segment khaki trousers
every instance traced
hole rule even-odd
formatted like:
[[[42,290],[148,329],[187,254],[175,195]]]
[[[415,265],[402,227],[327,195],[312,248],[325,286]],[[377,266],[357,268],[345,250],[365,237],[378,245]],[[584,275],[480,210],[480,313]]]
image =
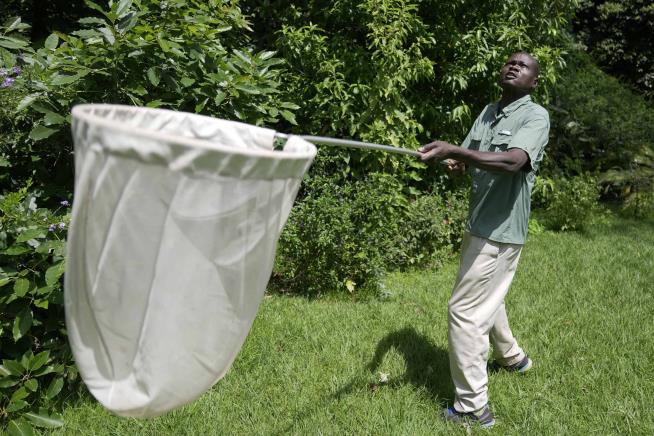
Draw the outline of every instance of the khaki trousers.
[[[493,344],[493,356],[501,365],[510,365],[520,362],[526,355],[518,345],[510,329],[504,303],[504,299],[512,282],[523,245],[499,243],[465,233],[459,270],[454,288],[448,306],[448,333],[450,368],[452,378],[455,388],[454,408],[461,412],[472,412],[480,410],[488,403],[488,384],[487,365],[489,342]]]

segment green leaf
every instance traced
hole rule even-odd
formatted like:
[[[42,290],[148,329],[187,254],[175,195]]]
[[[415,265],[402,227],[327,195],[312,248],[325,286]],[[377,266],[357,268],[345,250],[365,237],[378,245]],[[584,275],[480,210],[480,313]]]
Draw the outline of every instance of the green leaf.
[[[16,242],[19,243],[25,242],[32,239],[39,238],[43,238],[47,235],[43,229],[37,229],[39,228],[35,229],[31,229],[23,232],[16,238]]]
[[[158,99],[157,100],[153,100],[147,103],[146,106],[147,107],[155,108],[160,107],[166,104],[167,103],[163,101]]]
[[[4,254],[9,255],[20,255],[31,251],[31,249],[22,245],[15,245],[11,247],[10,247],[4,251]]]
[[[5,388],[14,386],[18,384],[21,380],[18,378],[5,377],[7,378],[1,378],[0,381],[0,388]]]
[[[39,370],[37,369],[41,368],[44,364],[46,364],[50,357],[49,351],[44,351],[40,353],[39,353],[31,359],[30,360],[28,369],[31,371]]]
[[[132,5],[133,0],[120,0],[120,1],[117,8],[117,16],[120,18],[124,16],[128,11]]]
[[[0,46],[9,49],[21,49],[29,46],[29,44],[25,41],[15,38],[4,36],[0,36]]]
[[[144,54],[145,53],[143,50],[139,49],[132,51],[128,54],[128,56],[126,57],[130,58],[139,56]]]
[[[58,131],[56,129],[52,129],[41,125],[36,125],[31,131],[29,135],[30,138],[36,141],[48,138],[48,137]]]
[[[64,274],[65,270],[65,261],[61,261],[48,268],[45,274],[45,279],[47,286],[51,286],[57,283],[60,277]]]
[[[265,51],[260,53],[259,52],[258,56],[260,60],[266,60],[270,58],[276,54],[276,52],[274,51]]]
[[[86,17],[78,20],[79,23],[84,24],[97,24],[106,26],[107,24],[108,23],[104,20],[96,17]]]
[[[102,7],[101,7],[92,1],[90,0],[84,0],[85,4],[90,8],[95,10],[103,14],[103,15],[107,16],[107,14]]]
[[[15,412],[24,408],[28,406],[29,405],[26,401],[22,400],[17,400],[13,401],[10,401],[8,405],[5,410],[7,411],[5,412]]]
[[[29,396],[29,393],[25,387],[20,387],[20,388],[13,392],[10,401],[16,401],[23,400]]]
[[[115,41],[115,37],[113,33],[110,28],[104,27],[99,29],[98,29],[105,39],[110,45],[114,45]]]
[[[195,82],[195,80],[191,78],[187,77],[183,77],[180,81],[181,82],[183,86],[187,87],[193,85]]]
[[[297,123],[295,119],[295,115],[292,113],[286,110],[281,110],[280,113],[284,119],[285,119],[289,122],[294,125],[297,125]]]
[[[223,102],[226,97],[226,93],[222,91],[217,91],[215,96],[214,99],[215,104],[218,106]]]
[[[77,82],[81,77],[83,77],[78,74],[69,75],[61,74],[57,74],[53,75],[51,80],[51,84],[57,86],[71,84]]]
[[[20,361],[21,364],[24,368],[29,369],[29,363],[34,356],[31,349],[29,349],[21,356]]]
[[[28,292],[30,288],[31,283],[28,279],[22,278],[20,278],[15,281],[14,286],[14,293],[19,297],[24,297]]]
[[[287,109],[296,110],[300,108],[301,107],[296,104],[288,102],[283,102],[279,104],[281,105],[280,106]]]
[[[4,365],[0,365],[0,377],[6,377],[12,374]]]
[[[36,111],[45,114],[52,112],[54,110],[52,105],[48,102],[38,102],[34,104],[33,103],[32,108]]]
[[[91,29],[83,29],[72,32],[72,35],[74,35],[84,39],[100,38],[103,36],[102,35],[99,31]]]
[[[206,97],[203,101],[196,104],[195,108],[195,112],[198,113],[202,111],[206,105],[209,99],[207,98]]]
[[[11,436],[33,436],[34,432],[32,426],[26,421],[22,419],[14,420],[10,421],[7,427],[7,430]]]
[[[120,34],[124,35],[125,34],[139,23],[138,15],[132,11],[130,11],[125,15],[121,17],[119,21],[116,25],[116,28]]]
[[[48,400],[50,400],[59,394],[63,387],[64,383],[63,378],[58,377],[54,379],[53,379],[46,391],[45,396]]]
[[[48,365],[43,367],[38,370],[35,370],[32,374],[33,376],[38,377],[49,374],[55,372],[56,368],[52,365]]]
[[[46,428],[57,428],[62,427],[64,423],[62,419],[47,415],[43,414],[37,414],[32,412],[28,412],[23,415],[32,422],[36,426]]]
[[[19,26],[22,20],[20,17],[14,17],[14,21],[10,22],[12,23],[8,25],[5,31],[5,33],[9,33],[17,29]]]
[[[32,378],[24,382],[24,386],[30,391],[32,392],[36,392],[38,388],[38,382],[37,380]]]
[[[17,314],[14,320],[13,329],[13,335],[14,341],[18,341],[29,330],[32,325],[33,318],[31,310],[29,308],[25,308]]]
[[[5,369],[5,371],[9,371],[11,375],[16,376],[22,375],[24,373],[25,369],[20,363],[14,360],[11,360],[3,359],[3,366]]]
[[[59,41],[59,37],[55,34],[53,33],[48,36],[49,37],[45,40],[44,47],[50,50],[54,50],[57,46]]]
[[[33,305],[36,307],[44,309],[48,309],[49,305],[49,301],[46,299],[40,299],[38,300],[34,300]]]
[[[160,82],[160,78],[157,69],[154,67],[150,67],[147,71],[147,76],[151,84],[156,87],[158,86]]]
[[[234,54],[247,65],[251,65],[252,63],[252,61],[250,57],[246,54],[240,51],[235,49],[234,51],[233,49]]]
[[[50,253],[52,250],[52,254],[59,256],[63,256],[65,252],[65,242],[62,240],[50,240],[44,242],[35,249],[36,252],[41,254]]]
[[[66,122],[66,118],[54,112],[48,112],[43,119],[44,124],[47,126],[54,125],[58,125],[62,124]]]
[[[238,84],[233,86],[235,87],[235,88],[248,94],[254,95],[258,95],[261,94],[261,90],[253,86],[249,85],[242,84]]]
[[[19,112],[27,108],[28,107],[42,95],[39,93],[34,93],[26,96],[20,101],[16,108],[16,111]]]
[[[157,36],[157,40],[159,45],[165,54],[166,53],[170,51],[170,46],[167,41],[163,38],[162,33],[159,33]]]

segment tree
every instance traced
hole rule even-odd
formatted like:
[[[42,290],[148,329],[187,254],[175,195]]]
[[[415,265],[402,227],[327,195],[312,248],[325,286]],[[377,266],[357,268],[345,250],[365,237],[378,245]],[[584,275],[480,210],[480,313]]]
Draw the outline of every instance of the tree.
[[[624,0],[616,1],[594,0],[584,0],[581,5],[573,22],[574,30],[595,60],[608,72],[629,82],[650,100],[654,99],[654,45],[651,38],[654,33],[654,3],[649,0]]]

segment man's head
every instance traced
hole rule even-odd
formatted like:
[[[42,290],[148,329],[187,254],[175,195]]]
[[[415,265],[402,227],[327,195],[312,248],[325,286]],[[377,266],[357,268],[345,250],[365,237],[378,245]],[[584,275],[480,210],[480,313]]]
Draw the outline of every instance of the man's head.
[[[536,59],[528,53],[524,52],[518,52],[511,55],[501,69],[499,81],[501,86],[505,92],[531,93],[536,87],[538,83],[539,69],[539,65]]]

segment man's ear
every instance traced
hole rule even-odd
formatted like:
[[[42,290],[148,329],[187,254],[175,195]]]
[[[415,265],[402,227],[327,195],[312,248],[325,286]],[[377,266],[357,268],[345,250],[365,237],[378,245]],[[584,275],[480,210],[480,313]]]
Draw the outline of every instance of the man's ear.
[[[536,88],[539,82],[539,77],[537,77],[539,76],[535,77],[532,83],[531,90],[532,88],[532,90]]]

